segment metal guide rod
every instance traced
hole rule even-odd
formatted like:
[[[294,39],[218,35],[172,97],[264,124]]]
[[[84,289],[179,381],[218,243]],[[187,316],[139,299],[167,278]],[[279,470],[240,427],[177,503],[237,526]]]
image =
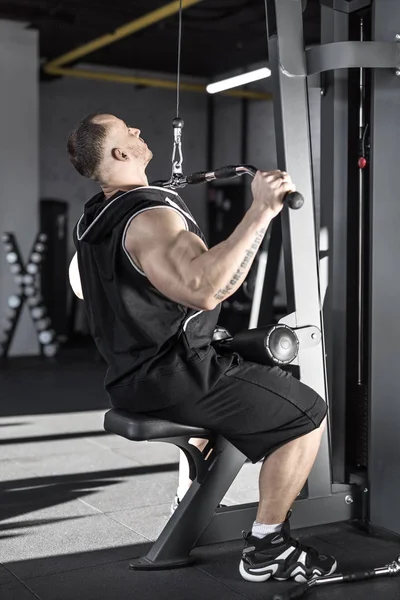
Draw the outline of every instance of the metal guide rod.
[[[365,251],[364,228],[365,218],[364,214],[365,208],[365,180],[364,163],[359,161],[359,179],[358,202],[359,213],[358,236],[358,307],[357,348],[357,384],[361,386],[364,382],[363,356],[364,340],[364,275],[364,255]],[[360,67],[359,80],[359,130],[360,152],[365,159],[365,140],[367,131],[366,126],[365,103],[365,69]],[[364,21],[361,17],[360,22],[360,40],[364,41]]]

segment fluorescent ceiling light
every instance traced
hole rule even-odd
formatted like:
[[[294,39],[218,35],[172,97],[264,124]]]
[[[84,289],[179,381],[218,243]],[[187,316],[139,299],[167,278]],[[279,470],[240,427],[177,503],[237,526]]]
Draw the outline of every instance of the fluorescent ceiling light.
[[[265,67],[256,70],[213,83],[209,84],[206,88],[208,93],[213,94],[256,81],[269,77],[271,74],[271,70]]]

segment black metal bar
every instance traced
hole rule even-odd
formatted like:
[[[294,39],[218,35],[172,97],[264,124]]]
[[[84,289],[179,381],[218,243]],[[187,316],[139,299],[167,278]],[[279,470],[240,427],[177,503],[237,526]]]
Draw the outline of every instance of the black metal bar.
[[[365,69],[354,70],[349,71],[349,89],[348,174],[348,248],[347,285],[348,304],[347,309],[347,371],[346,452],[346,463],[349,469],[366,470],[368,466],[368,422],[369,418],[368,397],[368,359],[364,360],[365,348],[368,342],[369,329],[366,314],[368,303],[367,242],[368,238],[369,172],[368,163],[365,169],[359,167],[359,160],[370,125],[370,71]],[[350,35],[355,39],[360,37],[360,17],[363,21],[363,35],[370,40],[370,17],[367,11],[361,14],[357,13],[350,15]],[[395,79],[394,73],[389,75]]]
[[[345,458],[346,444],[346,388],[347,366],[347,299],[348,295],[346,278],[347,266],[347,219],[348,207],[347,203],[348,159],[348,72],[343,70],[336,72],[329,72],[324,75],[321,104],[321,228],[326,228],[328,233],[328,267],[329,271],[328,286],[324,306],[324,321],[325,325],[328,381],[330,405],[333,481],[345,481],[346,462]],[[349,17],[346,13],[337,12],[323,6],[321,10],[321,41],[326,42],[349,39]]]
[[[399,233],[400,213],[398,174],[399,169],[397,133],[400,127],[399,94],[399,78],[388,72],[375,70],[372,81],[371,173],[370,246],[370,332],[369,355],[370,448],[369,473],[371,488],[370,521],[374,525],[400,534],[400,515],[399,511],[400,491],[399,467],[400,461],[399,427],[400,419],[398,364],[399,341],[398,328],[398,299],[400,295],[400,279],[397,275],[400,255],[400,237]],[[400,3],[396,0],[381,0],[373,3],[372,37],[389,40],[400,31]]]
[[[277,34],[277,25],[275,5],[275,0],[265,0],[266,14],[266,22],[268,37],[271,37]]]
[[[313,181],[307,86],[305,66],[302,13],[301,2],[290,0],[275,0],[275,9],[277,24],[277,36],[269,36],[269,55],[272,73],[278,167],[290,173],[297,187],[303,191],[305,200],[303,208],[298,211],[282,211],[282,226],[285,267],[288,314],[281,322],[292,327],[316,326],[321,332],[321,342],[313,348],[299,351],[298,361],[301,379],[322,397],[327,399],[325,355],[319,288],[319,262],[317,252],[313,190]],[[311,498],[329,496],[331,489],[331,475],[329,437],[327,430],[323,435],[319,452],[308,480],[308,493]],[[291,77],[284,68],[285,60],[289,60],[296,72],[304,72],[304,77]]]
[[[321,5],[332,9],[338,11],[348,14],[362,9],[367,7],[371,5],[372,0],[320,0]]]
[[[191,562],[189,555],[192,549],[203,532],[212,519],[218,505],[242,467],[247,458],[223,438],[219,436],[212,454],[207,461],[208,469],[202,481],[195,480],[156,541],[146,556],[133,561],[129,567],[135,570],[143,570],[181,567]]]
[[[399,49],[400,45],[397,41],[389,42],[374,42],[344,41],[310,47],[306,50],[307,72],[308,75],[327,71],[331,70],[353,68],[391,68],[396,69],[400,67]],[[302,76],[302,72],[297,73],[289,68],[291,63],[288,63],[283,65],[294,76]]]
[[[293,513],[290,519],[292,530],[360,518],[362,514],[362,493],[360,488],[348,486],[343,486],[338,491],[322,498],[306,498],[296,500],[293,506]],[[210,523],[198,541],[197,546],[236,540],[242,538],[242,531],[250,531],[256,515],[257,503],[251,503],[218,509]]]

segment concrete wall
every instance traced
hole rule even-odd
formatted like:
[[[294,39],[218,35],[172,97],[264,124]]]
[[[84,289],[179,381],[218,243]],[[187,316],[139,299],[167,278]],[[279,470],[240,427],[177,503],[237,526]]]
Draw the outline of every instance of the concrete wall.
[[[1,82],[0,107],[1,152],[0,159],[0,231],[15,232],[25,261],[33,243],[38,227],[37,201],[39,192],[38,142],[38,40],[36,31],[25,29],[23,24],[0,20],[0,78]],[[26,308],[22,315],[10,353],[11,355],[36,354],[39,349],[34,328]],[[0,251],[0,315],[5,315],[8,297],[18,290],[9,271],[2,245]]]

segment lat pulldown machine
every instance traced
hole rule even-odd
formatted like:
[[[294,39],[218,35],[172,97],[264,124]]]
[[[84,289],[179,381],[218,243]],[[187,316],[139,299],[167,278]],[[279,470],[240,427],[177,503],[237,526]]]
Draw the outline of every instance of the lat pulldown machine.
[[[302,19],[302,4],[300,0],[266,0],[270,64],[273,76],[278,167],[290,173],[305,200],[301,210],[283,210],[281,220],[287,292],[288,314],[279,323],[297,333],[304,331],[309,343],[299,343],[295,359],[301,379],[328,402],[324,339],[319,284],[319,262],[314,211],[307,84],[308,75],[353,67],[373,67],[382,69],[382,76],[375,76],[375,113],[383,111],[383,94],[378,86],[393,88],[397,82],[395,72],[400,73],[399,39],[372,42],[336,41],[304,50]],[[152,419],[115,409],[105,415],[105,429],[134,441],[157,440],[175,444],[186,453],[191,469],[192,485],[147,555],[132,562],[131,569],[155,569],[176,567],[191,563],[190,553],[194,546],[240,538],[242,530],[248,530],[255,518],[256,503],[217,508],[220,502],[245,461],[244,456],[217,434],[200,429]],[[367,516],[367,487],[364,479],[349,484],[343,476],[336,484],[332,476],[332,428],[335,435],[335,422],[331,423],[322,440],[320,451],[304,491],[293,506],[292,528],[305,527]],[[221,177],[230,177],[252,172],[247,165],[233,166],[206,173],[183,177],[181,148],[182,122],[175,122],[174,137],[173,172],[170,180],[155,183],[162,186],[177,187]],[[338,264],[343,264],[344,245],[339,243],[341,231],[339,222],[332,237],[333,243],[330,248],[330,296],[343,300],[339,293]],[[345,15],[371,4],[366,0],[324,0],[325,10],[335,22],[338,10]],[[394,0],[381,0],[374,10],[376,36],[385,31],[384,22],[390,8],[400,25],[400,8]],[[379,424],[372,432],[372,460],[379,459],[376,441],[376,431],[383,426],[383,409],[378,409],[374,399],[380,384],[372,384],[372,407]],[[400,218],[400,209],[392,196],[384,199],[383,204],[391,219]],[[381,338],[376,323],[383,310],[379,306],[371,311],[371,338]],[[188,443],[188,437],[203,437],[210,440],[204,454]],[[382,234],[382,221],[393,235],[395,225],[386,216],[380,223],[376,209],[372,214],[372,220]],[[380,357],[373,353],[371,374],[382,372],[387,355]],[[372,506],[376,524],[387,527],[388,519],[380,512],[377,500]],[[388,513],[392,518],[397,509],[400,488],[393,486],[393,476],[389,481],[397,496],[392,499]],[[334,352],[336,336],[344,334],[339,326],[328,340],[328,355]],[[388,103],[393,110],[391,123],[399,120],[397,103]],[[373,494],[378,473],[373,466],[370,476]],[[390,181],[392,192],[396,189],[394,168]],[[377,255],[375,271],[384,254],[381,249]],[[379,144],[379,133],[375,123],[372,132]],[[338,210],[332,201],[333,223]],[[398,446],[392,444],[394,455],[399,454]],[[375,172],[375,178],[382,184],[382,176]],[[331,184],[334,198],[338,184]],[[395,529],[400,531],[398,514]],[[390,256],[391,265],[399,259]],[[344,197],[338,208],[343,210]]]

